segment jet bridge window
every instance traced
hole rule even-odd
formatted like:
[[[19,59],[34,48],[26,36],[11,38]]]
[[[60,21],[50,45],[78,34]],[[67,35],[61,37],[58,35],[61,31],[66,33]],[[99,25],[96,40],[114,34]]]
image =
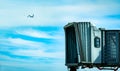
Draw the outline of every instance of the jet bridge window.
[[[97,48],[101,47],[100,46],[100,38],[99,37],[95,37],[94,40],[94,46]]]

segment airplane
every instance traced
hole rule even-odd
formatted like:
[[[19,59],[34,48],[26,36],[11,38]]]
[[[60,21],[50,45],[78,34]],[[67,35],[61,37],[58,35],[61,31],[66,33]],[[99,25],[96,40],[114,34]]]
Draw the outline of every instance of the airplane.
[[[34,14],[33,15],[29,15],[26,17],[30,18],[34,18]]]

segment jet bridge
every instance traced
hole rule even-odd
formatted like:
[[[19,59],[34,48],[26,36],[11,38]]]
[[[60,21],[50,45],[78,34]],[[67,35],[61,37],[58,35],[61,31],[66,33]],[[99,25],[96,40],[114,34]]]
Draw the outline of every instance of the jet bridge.
[[[118,68],[120,65],[120,30],[107,30],[103,28],[99,28],[99,29],[94,26],[89,22],[71,22],[64,26],[65,34],[65,42],[66,56],[65,65],[69,68],[71,68],[71,71],[74,71],[81,66],[81,68],[90,67],[88,68],[97,67],[100,69],[101,69],[105,67],[113,67]]]

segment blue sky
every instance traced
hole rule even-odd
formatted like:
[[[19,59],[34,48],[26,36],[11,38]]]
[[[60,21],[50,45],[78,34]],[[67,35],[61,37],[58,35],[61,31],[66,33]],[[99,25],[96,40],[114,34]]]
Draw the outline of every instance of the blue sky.
[[[120,0],[58,0],[60,1],[54,0],[0,0],[0,71],[9,71],[7,70],[16,71],[63,71],[67,71],[67,69],[64,64],[64,56],[65,50],[64,37],[64,33],[63,26],[67,24],[69,22],[88,21],[97,26],[98,27],[103,27],[109,29],[120,29]],[[26,17],[30,14],[35,14],[34,18],[28,18]],[[94,68],[89,70],[95,71],[98,70]],[[85,69],[84,71],[85,71],[89,69]]]

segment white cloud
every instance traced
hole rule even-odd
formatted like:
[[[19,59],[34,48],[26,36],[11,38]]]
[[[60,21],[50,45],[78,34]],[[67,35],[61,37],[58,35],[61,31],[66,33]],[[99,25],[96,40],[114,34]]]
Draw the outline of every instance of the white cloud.
[[[12,45],[17,46],[12,48],[22,47],[21,48],[20,50],[20,48],[16,50],[10,50],[12,49],[8,50],[7,49],[3,50],[0,50],[1,51],[3,51],[8,52],[14,56],[14,55],[20,57],[18,56],[23,56],[30,57],[32,58],[28,60],[28,59],[17,58],[13,57],[9,57],[9,55],[4,55],[0,54],[1,61],[0,59],[0,61],[1,65],[17,67],[23,67],[31,69],[35,69],[33,68],[29,68],[31,67],[35,67],[40,66],[38,67],[44,67],[48,66],[48,68],[50,63],[48,64],[44,63],[48,61],[49,62],[51,62],[51,64],[56,65],[53,63],[63,63],[64,66],[64,52],[64,51],[59,50],[64,48],[64,45],[59,43],[59,41],[57,44],[55,43],[49,45],[40,43],[41,42],[37,42],[26,40],[19,38],[7,38],[9,39],[4,40],[6,39],[3,40],[7,42],[3,42],[9,44],[7,45]],[[28,48],[30,49],[22,49],[23,47]],[[41,60],[42,57],[45,60]],[[36,48],[37,49],[32,49],[32,48]],[[58,46],[58,44],[60,45],[62,46]],[[4,41],[2,40],[0,40],[0,41]],[[45,51],[48,50],[50,51]],[[43,68],[39,68],[41,69]],[[54,60],[51,60],[52,59]]]
[[[12,53],[16,55],[29,56],[35,58],[44,58],[44,57],[49,59],[50,58],[56,58],[63,59],[64,57],[64,52],[46,52],[42,50],[38,49],[40,50],[21,50],[15,51]]]
[[[57,34],[53,32],[54,33],[50,32],[40,31],[41,30],[37,31],[39,30],[30,29],[27,29],[23,30],[19,30],[15,32],[18,34],[34,37],[36,38],[40,38],[53,39],[61,39],[62,38],[61,34]],[[57,32],[57,31],[56,30],[56,32]],[[52,34],[54,35],[51,35]]]
[[[1,41],[0,45],[3,45],[1,47],[1,51],[13,52],[15,51],[11,49],[21,50],[19,49],[28,50],[32,50],[30,49],[35,50],[41,49],[42,50],[46,50],[46,48],[43,48],[47,46],[46,45],[44,42],[36,42],[28,40],[26,40],[19,38],[3,38],[5,39],[0,39],[0,43]]]
[[[56,42],[54,43],[48,44],[44,44],[44,41],[43,43],[41,42],[37,42],[26,40],[19,38],[6,38],[8,39],[4,39],[0,40],[0,41],[4,41],[1,43],[0,44],[4,45],[2,44],[6,45],[4,46],[0,47],[5,49],[6,50],[1,49],[0,51],[5,51],[9,52],[14,55],[29,56],[35,58],[40,58],[44,57],[49,58],[64,58],[64,49],[63,51],[64,45],[61,40],[56,40]],[[12,47],[12,48],[16,48],[16,50],[12,50],[8,48],[11,48]],[[11,47],[9,45],[13,45]],[[10,47],[7,47],[5,46],[9,46]],[[57,45],[62,45],[60,46]],[[26,49],[23,48],[28,48]]]
[[[56,26],[54,25],[59,26],[63,25],[62,26],[68,23],[68,22],[75,21],[87,20],[89,19],[90,21],[95,19],[99,20],[99,18],[104,18],[105,15],[114,14],[119,13],[118,8],[119,10],[120,5],[116,3],[117,4],[112,3],[110,4],[106,4],[102,3],[104,4],[87,4],[75,5],[71,5],[55,6],[34,6],[19,7],[19,9],[15,7],[16,8],[10,9],[12,8],[8,9],[10,8],[1,9],[0,14],[1,15],[0,20],[1,18],[0,23],[1,23],[0,27],[2,28],[3,26],[5,27],[22,26]],[[34,13],[34,18],[27,18],[27,15],[32,14]],[[109,20],[108,21],[109,23]]]
[[[46,45],[41,42],[37,42],[26,40],[19,38],[9,38],[7,39],[9,43],[14,45],[21,46],[34,47],[32,48],[36,47],[40,47]]]
[[[64,58],[64,49],[63,51],[64,45],[62,43],[58,42],[49,44],[45,44],[41,42],[37,42],[26,40],[19,38],[6,38],[8,39],[4,39],[0,40],[0,41],[4,41],[1,43],[0,44],[4,45],[6,46],[2,46],[0,51],[1,51],[5,52],[3,51],[8,52],[11,54],[19,56],[27,56],[32,58],[36,60],[37,62],[39,58],[45,58],[43,57],[50,59],[48,58],[53,58],[57,59],[55,58],[62,59]],[[15,58],[15,59],[11,57],[5,55],[4,57],[4,55],[0,55],[0,58],[1,56],[3,60],[6,59],[4,60],[17,61],[15,60],[20,61],[26,61],[23,59],[16,58],[18,59]],[[16,50],[14,50],[8,49],[12,47],[12,48],[16,48]],[[61,45],[63,46],[58,46],[58,44]],[[9,46],[9,47],[5,47],[7,46]],[[11,46],[8,45],[13,45]],[[26,48],[28,49],[23,49]],[[30,61],[31,63],[31,60]]]
[[[119,19],[114,20],[112,19],[113,20],[109,19],[99,18],[99,20],[97,19],[91,20],[91,23],[95,25],[95,26],[99,28],[112,29],[112,30],[115,29],[113,30],[118,29],[116,30],[120,29],[120,23],[119,25],[120,21]]]
[[[15,55],[25,56],[29,56],[35,58],[44,58],[42,57],[51,58],[64,58],[64,51],[57,50],[58,51],[54,52],[46,52],[46,50],[52,51],[54,48],[56,50],[57,49],[61,49],[62,48],[58,48],[61,46],[57,47],[59,46],[55,46],[59,44],[54,44],[54,43],[50,45],[42,44],[44,43],[30,41],[18,38],[9,38],[7,39],[9,44],[11,45],[12,43],[12,45],[21,47],[21,49],[15,50],[17,51],[7,50],[7,51]],[[29,48],[28,50],[22,49],[23,46],[24,47]],[[34,49],[30,49],[33,48],[37,48],[33,50]],[[52,50],[49,50],[50,49]],[[56,47],[56,49],[55,48]]]
[[[16,33],[21,34],[34,37],[39,38],[54,38],[54,37],[49,35],[49,34],[46,33],[41,31],[31,30],[26,30],[22,31],[19,31]]]

